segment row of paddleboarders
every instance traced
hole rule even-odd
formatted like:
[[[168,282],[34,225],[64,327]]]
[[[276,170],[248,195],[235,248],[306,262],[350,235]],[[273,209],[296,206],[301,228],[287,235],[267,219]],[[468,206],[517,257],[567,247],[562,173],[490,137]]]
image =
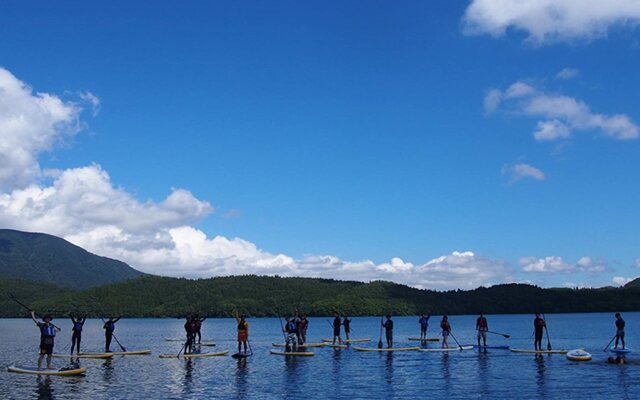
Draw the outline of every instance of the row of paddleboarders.
[[[53,318],[48,314],[44,315],[41,321],[36,318],[35,311],[31,311],[31,317],[41,332],[38,365],[39,371],[43,360],[46,355],[47,369],[51,369],[51,361],[56,333],[62,329],[52,323]],[[286,317],[286,323],[282,328],[285,335],[287,351],[296,351],[297,347],[302,346],[306,343],[309,321],[306,315],[299,315],[296,310],[293,317]],[[194,344],[201,342],[201,327],[206,318],[195,315],[190,315],[185,323],[186,339],[184,349],[186,354],[192,353]],[[238,353],[248,354],[250,347],[248,341],[249,325],[244,314],[239,314],[236,310],[234,314],[237,325],[237,331]],[[333,329],[333,344],[342,343],[341,328],[343,326],[347,342],[350,337],[352,320],[347,316],[341,318],[338,312],[334,312]],[[83,326],[88,316],[76,316],[70,315],[72,330],[71,355],[75,349],[79,355]],[[547,328],[546,321],[540,313],[536,313],[533,323],[534,327],[534,347],[536,351],[542,351],[542,341]],[[478,346],[487,346],[487,333],[492,333],[508,337],[507,335],[490,331],[488,321],[482,312],[476,320],[476,326]],[[625,341],[625,328],[626,324],[620,313],[615,313],[615,320],[616,333],[612,341],[616,340],[613,349],[626,348]],[[114,337],[115,325],[122,317],[109,317],[104,323],[103,328],[105,332],[105,353],[111,352],[110,346]],[[452,326],[447,315],[443,315],[440,324],[442,339],[442,348],[449,348],[449,336],[458,342],[452,334]],[[381,320],[381,331],[384,330],[388,349],[393,347],[393,333],[394,325],[391,315],[386,315],[386,319]],[[422,314],[418,322],[420,326],[420,340],[427,340],[427,333],[431,314]],[[624,356],[619,356],[615,358],[610,358],[608,362],[624,363]],[[380,340],[379,347],[383,346]]]
[[[35,311],[31,310],[31,317],[34,322],[41,332],[40,341],[38,363],[38,370],[41,370],[42,360],[46,357],[47,369],[52,369],[51,363],[56,333],[61,331],[61,328],[52,323],[53,317],[46,313],[40,321],[36,318]],[[71,347],[70,354],[73,354],[75,349],[77,354],[80,354],[80,349],[84,324],[88,316],[78,316],[70,315],[69,317],[72,323],[72,328]],[[111,352],[110,346],[113,338],[113,334],[115,330],[115,324],[119,321],[121,317],[109,317],[104,323],[103,328],[105,332],[105,353]]]

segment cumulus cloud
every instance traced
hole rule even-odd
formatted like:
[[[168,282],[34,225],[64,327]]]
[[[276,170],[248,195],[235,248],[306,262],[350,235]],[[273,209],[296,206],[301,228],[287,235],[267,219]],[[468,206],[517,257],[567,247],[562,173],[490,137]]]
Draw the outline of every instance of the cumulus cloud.
[[[584,102],[572,97],[561,95],[545,93],[524,82],[519,81],[514,83],[504,91],[492,89],[485,97],[484,103],[486,112],[494,112],[499,109],[510,112],[540,119],[533,134],[534,138],[539,141],[549,141],[569,138],[575,131],[598,131],[606,137],[618,140],[632,140],[640,137],[640,129],[626,114],[618,114],[608,115],[592,112],[589,106]]]
[[[508,266],[504,262],[485,258],[469,251],[451,253],[420,264],[414,264],[396,257],[385,263],[378,264],[370,260],[351,262],[329,255],[311,255],[296,259],[287,255],[270,253],[241,238],[211,237],[194,226],[215,211],[209,202],[198,199],[189,190],[175,188],[161,201],[142,201],[112,182],[108,173],[98,164],[60,170],[41,171],[37,160],[40,153],[52,150],[56,142],[77,133],[82,125],[79,120],[82,109],[75,103],[65,102],[55,95],[36,93],[6,70],[0,69],[0,131],[4,135],[0,147],[0,226],[22,230],[43,232],[60,236],[94,253],[119,259],[145,272],[169,276],[200,277],[245,274],[318,277],[366,281],[383,279],[418,287],[438,289],[472,288],[510,281]],[[100,105],[98,98],[88,92],[81,96],[96,112]],[[239,216],[239,211],[231,209],[226,213],[227,217]]]
[[[572,264],[565,261],[562,257],[556,256],[549,256],[541,258],[530,256],[528,257],[523,257],[519,259],[519,264],[524,272],[537,273],[579,272],[585,272],[593,274],[597,274],[605,271],[609,268],[605,261],[595,261],[590,257],[585,256],[580,258],[576,263]]]
[[[617,277],[613,277],[612,282],[614,285],[619,286],[623,286],[635,279],[636,278],[630,278],[619,276],[615,276]]]
[[[561,80],[567,80],[571,79],[575,77],[579,74],[579,70],[572,68],[567,68],[569,67],[562,69],[561,71],[556,74],[555,78]]]
[[[503,166],[502,170],[502,174],[507,177],[509,183],[514,183],[522,180],[527,178],[536,180],[541,181],[545,179],[545,174],[539,169],[528,164],[522,163],[512,165],[507,165]]]
[[[633,266],[637,268],[640,268],[640,257],[638,258],[636,258],[633,263]]]
[[[59,98],[46,93],[34,93],[31,88],[17,78],[6,69],[0,68],[0,132],[2,136],[0,143],[0,189],[9,189],[26,186],[36,179],[40,177],[42,172],[37,158],[40,153],[52,150],[53,147],[79,131],[78,119],[81,109],[78,105],[71,102],[65,102]]]
[[[468,34],[487,34],[497,37],[502,36],[510,29],[524,32],[528,37],[529,41],[538,44],[555,43],[563,41],[588,40],[606,35],[613,26],[628,26],[635,27],[640,21],[640,2],[632,0],[473,0],[466,10],[463,19],[464,32]]]

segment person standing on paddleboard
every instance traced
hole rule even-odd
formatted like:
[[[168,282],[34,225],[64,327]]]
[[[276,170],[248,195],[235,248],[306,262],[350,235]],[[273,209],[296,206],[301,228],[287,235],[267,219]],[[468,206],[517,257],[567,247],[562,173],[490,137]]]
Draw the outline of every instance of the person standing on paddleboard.
[[[542,351],[542,342],[544,330],[546,326],[546,321],[542,318],[540,313],[536,313],[534,321],[534,347],[536,351]]]
[[[197,325],[195,321],[195,315],[189,315],[186,319],[184,326],[186,336],[186,340],[184,348],[184,354],[188,354],[192,353],[193,349],[193,345],[195,340],[196,327]]]
[[[249,325],[244,314],[240,315],[236,310],[235,316],[237,323],[237,333],[238,349],[238,353],[242,352],[241,351],[241,346],[244,345],[244,353],[247,354],[247,346],[249,329]]]
[[[387,320],[381,323],[382,325],[385,329],[385,336],[388,348],[392,348],[393,344],[393,330],[394,324],[391,318],[391,315],[386,315]]]
[[[73,324],[72,331],[72,338],[71,349],[70,353],[73,354],[74,347],[78,347],[76,353],[79,354],[80,350],[81,337],[83,326],[86,320],[87,316],[81,317],[75,317],[70,314],[70,318]]]
[[[297,336],[297,327],[295,322],[295,318],[287,317],[285,326],[283,330],[286,334],[286,340],[285,347],[286,351],[296,352],[298,347]]]
[[[113,337],[113,333],[115,329],[115,323],[119,321],[122,318],[120,317],[114,319],[113,317],[109,317],[109,319],[104,323],[103,328],[105,331],[105,352],[107,353],[111,352],[110,347],[111,342]]]
[[[624,320],[619,312],[618,311],[615,315],[616,321],[615,320],[616,331],[616,335],[614,349],[617,349],[619,341],[621,341],[622,347],[623,349],[627,348],[625,346],[625,326],[626,324]]]
[[[487,344],[487,339],[488,323],[486,318],[482,312],[481,312],[479,317],[478,317],[476,322],[477,338],[478,346],[482,345],[481,344],[481,338],[483,343],[483,344],[486,348]]]
[[[339,313],[336,311],[334,311],[334,318],[332,326],[333,326],[333,342],[334,346],[336,343],[336,339],[338,339],[338,343],[339,345],[342,341],[340,331],[341,333],[341,328],[342,322]]]
[[[419,322],[421,331],[420,335],[420,339],[427,339],[427,333],[429,322],[428,324],[431,315],[429,314],[425,316],[425,314],[422,314],[421,317],[418,322]]]
[[[448,320],[448,316],[444,314],[441,321],[440,326],[442,330],[442,338],[443,336],[442,348],[449,348],[449,345],[448,340],[451,330],[451,326]]]
[[[201,342],[201,333],[202,323],[208,318],[206,317],[200,318],[197,314],[193,317],[194,331],[194,337],[193,341],[195,342],[195,337],[196,335],[198,339],[197,342],[199,345]]]
[[[309,322],[306,315],[303,315],[299,320],[298,324],[299,342],[300,345],[306,343],[307,339],[307,332],[309,324]]]
[[[350,327],[351,319],[346,316],[343,319],[343,323],[345,334],[345,335],[347,342],[350,338]]]
[[[42,322],[38,321],[35,316],[35,311],[31,311],[31,318],[41,331],[40,348],[37,366],[39,372],[41,369],[42,360],[46,354],[47,358],[46,362],[47,366],[47,369],[52,369],[51,362],[54,344],[55,333],[61,331],[51,323],[52,319],[51,315],[48,314],[44,315]]]

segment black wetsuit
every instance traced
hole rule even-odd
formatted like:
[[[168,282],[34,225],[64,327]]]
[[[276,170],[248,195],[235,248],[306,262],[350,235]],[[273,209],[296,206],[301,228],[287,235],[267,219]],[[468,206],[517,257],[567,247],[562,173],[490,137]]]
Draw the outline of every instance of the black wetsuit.
[[[344,318],[343,324],[344,326],[344,330],[346,334],[349,334],[350,332],[350,327],[351,319]]]
[[[391,348],[393,344],[393,321],[389,319],[382,324],[384,326],[385,330],[385,334],[388,348]]]
[[[80,353],[80,349],[81,337],[83,326],[86,320],[86,317],[78,318],[77,320],[71,316],[72,323],[73,321],[72,336],[71,352],[72,354],[75,346],[77,349],[77,353]]]
[[[339,337],[340,335],[341,320],[340,317],[335,317],[333,323],[333,336],[335,337]]]
[[[114,319],[116,320],[111,319],[107,320],[104,325],[103,328],[105,331],[105,352],[111,352],[110,347],[113,336],[113,333],[115,329],[115,324],[120,318]]]

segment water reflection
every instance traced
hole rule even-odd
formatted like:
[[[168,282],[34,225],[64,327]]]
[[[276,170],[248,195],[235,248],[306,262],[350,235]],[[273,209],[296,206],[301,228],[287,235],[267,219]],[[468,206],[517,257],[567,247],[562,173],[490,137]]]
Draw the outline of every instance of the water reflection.
[[[384,355],[385,357],[385,364],[384,377],[387,384],[386,388],[387,398],[395,398],[395,386],[393,385],[394,377],[394,356],[393,352],[388,352]]]
[[[39,376],[35,379],[37,379],[36,395],[39,400],[43,400],[54,399],[54,391],[51,384],[51,377],[47,376]]]
[[[247,363],[248,358],[237,358],[236,363],[237,367],[235,371],[235,387],[238,399],[245,399],[249,389],[248,376],[249,376],[248,361]]]
[[[543,397],[547,394],[546,379],[546,361],[544,355],[540,354],[536,354],[534,357],[534,360],[536,368],[536,377],[537,391],[539,396]]]
[[[101,367],[103,378],[103,382],[108,384],[112,382],[114,370],[113,367],[113,360],[110,358],[106,358],[104,362]]]
[[[193,361],[190,357],[184,360],[184,371],[183,388],[182,392],[185,396],[192,393],[193,379]]]
[[[451,397],[451,382],[450,359],[450,354],[446,351],[442,356],[442,366],[444,386],[445,396],[443,396],[448,398]]]
[[[489,354],[488,349],[484,349],[480,348],[478,351],[478,377],[481,384],[481,395],[489,394],[489,380],[490,376],[489,359]]]

